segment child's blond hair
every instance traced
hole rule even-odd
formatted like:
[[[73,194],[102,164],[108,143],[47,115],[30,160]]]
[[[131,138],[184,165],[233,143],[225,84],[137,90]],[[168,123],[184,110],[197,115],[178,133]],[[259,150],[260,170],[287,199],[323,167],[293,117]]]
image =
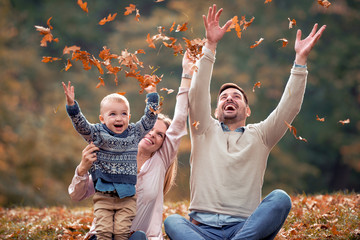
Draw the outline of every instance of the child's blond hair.
[[[130,112],[130,106],[128,101],[126,97],[120,94],[116,93],[112,93],[104,97],[100,103],[100,112],[101,112],[104,105],[109,102],[122,102],[126,104],[128,108],[129,114]]]

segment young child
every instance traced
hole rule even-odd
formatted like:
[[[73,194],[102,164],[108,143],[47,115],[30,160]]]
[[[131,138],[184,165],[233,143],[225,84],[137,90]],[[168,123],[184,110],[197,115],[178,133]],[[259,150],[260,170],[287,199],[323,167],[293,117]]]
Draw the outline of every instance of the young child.
[[[136,199],[135,195],[136,191],[135,186],[137,178],[137,156],[138,144],[143,137],[152,129],[158,117],[151,109],[157,110],[158,106],[159,97],[154,86],[150,86],[144,90],[148,91],[145,112],[144,116],[136,123],[129,123],[130,117],[130,108],[128,100],[122,95],[115,93],[105,96],[100,104],[100,113],[99,118],[101,123],[93,124],[89,123],[81,112],[79,105],[75,100],[74,88],[69,81],[68,86],[62,82],[65,93],[67,102],[66,110],[73,123],[75,129],[88,143],[92,142],[100,149],[97,153],[97,159],[92,165],[90,169],[96,192],[93,198],[94,206],[94,214],[97,221],[96,228],[95,227],[97,239],[113,239],[128,239],[130,232],[131,223],[136,213]]]

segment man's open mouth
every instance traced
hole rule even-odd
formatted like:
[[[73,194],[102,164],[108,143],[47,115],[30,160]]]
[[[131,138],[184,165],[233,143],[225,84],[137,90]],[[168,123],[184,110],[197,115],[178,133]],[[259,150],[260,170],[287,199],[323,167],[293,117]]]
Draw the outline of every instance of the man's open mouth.
[[[226,111],[232,111],[236,110],[236,107],[234,105],[230,104],[229,104],[225,106],[224,109]]]

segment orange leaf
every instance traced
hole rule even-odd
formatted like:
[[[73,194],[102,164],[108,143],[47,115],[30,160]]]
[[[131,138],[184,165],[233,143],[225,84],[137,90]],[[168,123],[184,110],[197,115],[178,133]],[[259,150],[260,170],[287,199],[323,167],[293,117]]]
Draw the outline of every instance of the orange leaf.
[[[188,29],[187,26],[188,23],[186,22],[182,25],[178,25],[176,30],[175,31],[175,32],[186,31]]]
[[[301,137],[302,136],[297,137],[297,132],[296,128],[291,125],[285,121],[284,121],[287,126],[288,127],[290,132],[292,132],[295,138],[299,140],[303,141],[307,143],[307,140],[305,138]]]
[[[136,9],[136,13],[135,20],[138,21],[139,21],[140,15],[139,11],[140,10]]]
[[[316,120],[322,122],[326,121],[325,120],[324,118],[320,118],[318,117],[320,116],[316,115]]]
[[[125,7],[126,11],[125,11],[124,15],[128,15],[132,13],[134,10],[135,12],[136,5],[132,4],[130,4],[129,7]]]
[[[96,88],[99,88],[101,86],[105,86],[105,83],[102,77],[100,77],[98,78],[100,82],[97,84]]]
[[[74,45],[69,47],[65,46],[65,48],[63,50],[63,54],[70,54],[70,52],[80,51],[80,47]]]
[[[72,62],[71,64],[70,59],[68,59],[67,62],[67,64],[65,68],[65,72],[66,70],[67,72],[72,65]]]
[[[150,33],[148,33],[146,41],[149,43],[149,47],[152,48],[156,49],[155,44],[153,42],[152,38],[150,38]]]
[[[99,23],[99,25],[104,25],[106,23],[114,20],[117,14],[117,13],[112,14],[114,15],[109,14],[108,17],[103,18]]]
[[[243,29],[244,30],[246,30],[248,26],[249,27],[251,25],[255,18],[256,17],[253,17],[249,20],[251,21],[246,21],[244,16],[243,18],[242,16],[242,23],[244,24]]]
[[[58,38],[53,38],[53,35],[51,34],[51,30],[53,27],[49,24],[52,17],[48,19],[47,23],[49,27],[50,28],[45,28],[41,26],[35,26],[36,30],[40,32],[41,35],[44,35],[41,41],[40,42],[40,46],[45,47],[47,46],[47,42],[51,42],[53,41],[57,42],[59,41]]]
[[[265,39],[261,38],[257,41],[255,41],[255,44],[251,45],[250,48],[254,48],[258,46],[258,45]]]
[[[175,21],[174,21],[170,29],[169,30],[171,33],[174,29],[175,25]]]
[[[117,92],[117,94],[121,95],[125,95],[127,93],[125,92]]]
[[[137,49],[139,50],[135,51],[135,54],[146,54],[144,50],[142,49]]]
[[[340,120],[339,123],[343,124],[341,125],[349,124],[350,123],[350,119],[345,119],[347,120]]]
[[[157,2],[163,2],[165,0],[156,0],[155,2],[159,3]]]
[[[327,0],[318,0],[318,4],[319,4],[324,7],[327,8],[332,4]]]
[[[167,91],[167,94],[170,94],[175,91],[172,89],[165,88],[161,88],[160,91]]]
[[[81,8],[81,9],[87,13],[88,13],[87,2],[83,2],[82,0],[78,0],[77,3]]]
[[[253,92],[255,92],[255,87],[256,87],[260,88],[261,84],[259,80],[258,82],[254,84],[253,88]]]
[[[51,17],[47,20],[47,24],[51,31],[53,28],[50,24],[50,20],[53,18]]]
[[[195,121],[192,123],[192,127],[193,125],[196,130],[197,130],[199,125],[200,125],[200,122],[199,121]]]
[[[45,63],[50,62],[61,60],[61,58],[53,57],[46,56],[48,57],[43,56],[42,61],[43,62]]]
[[[264,4],[271,2],[273,1],[271,0],[265,0]]]
[[[282,41],[282,47],[286,47],[288,43],[288,40],[284,38],[282,38],[275,41]]]
[[[289,22],[289,29],[293,28],[292,27],[296,25],[296,20],[295,19],[291,20],[292,19],[288,18]]]

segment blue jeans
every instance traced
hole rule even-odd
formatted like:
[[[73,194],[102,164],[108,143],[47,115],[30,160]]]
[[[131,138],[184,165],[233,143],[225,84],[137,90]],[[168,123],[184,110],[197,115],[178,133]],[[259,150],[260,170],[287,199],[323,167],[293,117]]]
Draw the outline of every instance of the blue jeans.
[[[220,240],[260,239],[264,239],[269,240],[274,238],[281,228],[289,213],[291,208],[291,198],[282,190],[275,190],[263,199],[263,200],[251,215],[244,221],[235,224],[222,226],[223,227],[214,227],[202,224],[196,225],[183,217],[177,214],[169,216],[164,223],[165,231],[171,240],[179,240],[190,239],[195,240],[199,239],[204,240]]]
[[[133,233],[129,239],[130,240],[147,240],[146,234],[142,231],[137,231]],[[90,237],[89,240],[95,240],[97,239],[95,235],[94,235]]]

